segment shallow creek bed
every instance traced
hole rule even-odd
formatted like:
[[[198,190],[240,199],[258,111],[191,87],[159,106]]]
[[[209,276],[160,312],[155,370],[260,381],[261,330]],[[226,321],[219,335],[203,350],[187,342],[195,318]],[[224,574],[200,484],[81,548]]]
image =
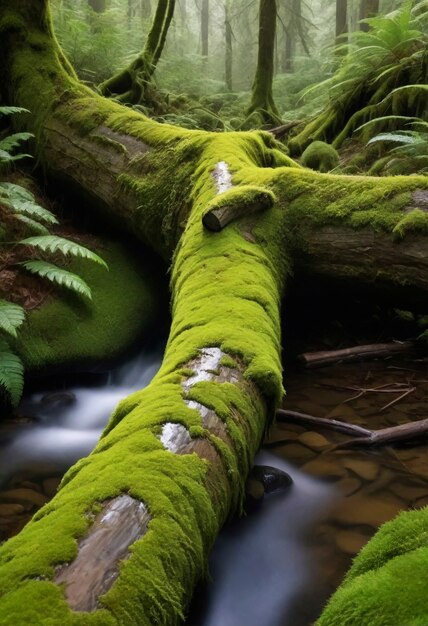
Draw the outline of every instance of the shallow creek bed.
[[[403,510],[422,507],[428,504],[428,467],[426,442],[369,450],[343,450],[335,447],[346,439],[345,435],[320,429],[312,430],[296,424],[278,422],[271,429],[259,461],[289,471],[295,481],[291,491],[270,496],[243,519],[235,521],[226,528],[215,546],[211,562],[212,582],[199,589],[187,622],[189,626],[237,626],[243,618],[248,626],[260,624],[258,610],[263,612],[264,626],[308,626],[316,619],[327,599],[340,583],[354,556],[367,542],[379,526]],[[69,390],[50,395],[36,394],[22,406],[40,407],[44,417],[35,424],[30,418],[1,424],[0,431],[0,540],[16,534],[39,508],[54,495],[63,473],[76,458],[89,452],[115,403],[133,387],[146,384],[156,369],[158,354],[138,359],[110,377],[109,383],[101,388]],[[427,417],[428,366],[424,361],[386,361],[341,365],[310,371],[299,370],[289,374],[286,384],[288,394],[283,408],[323,417],[339,419],[371,429],[383,428]],[[26,446],[18,445],[31,432],[40,439],[49,435],[54,448],[62,440],[65,449],[57,455],[35,455],[30,435]],[[92,418],[88,423],[72,424],[69,420],[74,402],[80,402],[78,414],[82,415],[82,403],[90,402]],[[408,383],[415,390],[396,403],[400,392],[385,392],[385,385]],[[255,582],[246,575],[250,568],[256,572]],[[229,585],[222,585],[221,577],[229,580]],[[98,408],[98,417],[92,412],[95,404]],[[25,449],[29,456],[25,463]]]

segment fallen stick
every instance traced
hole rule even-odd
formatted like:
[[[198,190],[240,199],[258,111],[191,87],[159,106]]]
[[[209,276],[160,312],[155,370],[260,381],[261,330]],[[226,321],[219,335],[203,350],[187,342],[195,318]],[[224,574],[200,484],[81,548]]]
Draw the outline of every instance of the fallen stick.
[[[276,417],[281,421],[286,421],[304,425],[312,425],[322,427],[346,434],[350,434],[356,437],[365,437],[372,434],[371,430],[362,427],[337,420],[312,416],[298,412],[281,409],[276,410]]]
[[[394,342],[364,345],[332,351],[309,352],[298,355],[298,360],[308,368],[321,367],[341,362],[350,362],[374,358],[385,358],[397,354],[409,352],[413,350],[415,346],[414,341],[407,341],[403,342]]]
[[[428,418],[395,426],[377,430],[370,430],[356,425],[338,421],[338,420],[317,417],[297,412],[280,409],[276,412],[277,419],[281,421],[288,421],[304,425],[305,424],[329,429],[334,431],[353,435],[353,438],[335,446],[334,449],[340,449],[356,447],[367,447],[398,443],[414,439],[428,434]]]

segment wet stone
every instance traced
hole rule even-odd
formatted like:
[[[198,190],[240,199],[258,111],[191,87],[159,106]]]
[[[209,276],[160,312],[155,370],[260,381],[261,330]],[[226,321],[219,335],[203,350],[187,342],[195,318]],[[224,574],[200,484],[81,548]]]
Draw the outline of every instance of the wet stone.
[[[346,476],[346,470],[342,467],[332,462],[331,462],[318,458],[304,465],[301,469],[308,474],[315,476],[331,481],[336,481],[341,479]]]
[[[318,433],[313,431],[309,431],[304,433],[298,437],[298,442],[302,444],[315,451],[319,451],[329,446],[330,442],[325,437]]]
[[[405,500],[410,502],[414,500],[418,500],[424,498],[428,498],[428,485],[419,485],[421,486],[410,485],[400,482],[391,482],[390,486],[390,490],[401,498]]]
[[[343,494],[343,495],[348,496],[354,493],[359,490],[361,486],[361,481],[354,477],[347,477],[338,482],[338,486]]]
[[[366,498],[360,497],[345,500],[333,513],[332,516],[338,523],[348,525],[367,525],[375,528],[388,521],[394,518],[402,508],[400,503],[371,498]]]
[[[285,459],[298,462],[303,463],[314,457],[314,453],[307,447],[296,443],[291,443],[284,445],[277,449],[281,451],[281,456]]]
[[[70,405],[76,401],[76,397],[74,393],[70,391],[61,392],[53,392],[45,394],[41,400],[41,404],[51,406],[58,405]]]
[[[24,505],[30,504],[30,508],[34,506],[40,507],[44,505],[47,501],[47,497],[43,494],[39,492],[30,489],[22,488],[18,488],[16,489],[0,492],[0,501],[3,501],[15,503],[20,503]]]
[[[373,481],[379,473],[379,466],[375,462],[367,460],[345,459],[342,464],[361,478],[368,481]]]
[[[250,476],[247,480],[245,487],[246,505],[246,509],[251,509],[255,508],[260,505],[264,497],[265,493],[264,487],[262,482]]]
[[[368,542],[369,538],[368,536],[354,531],[347,531],[339,531],[336,535],[336,544],[339,549],[346,554],[350,555],[354,555],[358,553],[363,546]]]
[[[290,475],[282,470],[274,467],[263,465],[255,465],[252,469],[250,478],[257,482],[261,483],[265,493],[267,494],[288,489],[292,485],[293,481]]]
[[[21,513],[25,511],[25,507],[20,504],[16,503],[0,503],[0,518],[10,517]]]

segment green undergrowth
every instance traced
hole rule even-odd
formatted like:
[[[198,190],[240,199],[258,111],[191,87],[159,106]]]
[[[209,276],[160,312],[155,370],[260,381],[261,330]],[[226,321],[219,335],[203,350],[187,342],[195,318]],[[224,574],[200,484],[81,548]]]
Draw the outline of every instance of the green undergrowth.
[[[428,507],[422,509],[403,513],[393,520],[385,524],[381,528],[356,558],[344,581],[332,598],[317,622],[317,626],[360,626],[365,623],[374,626],[426,626],[428,611],[428,600],[425,590],[425,581],[428,564]]]
[[[72,366],[88,365],[113,360],[133,345],[137,338],[141,338],[153,324],[157,308],[156,297],[152,281],[139,266],[135,259],[126,252],[123,244],[104,239],[102,254],[108,263],[109,270],[77,260],[73,261],[70,266],[73,271],[78,271],[91,287],[94,300],[87,302],[73,294],[55,291],[41,307],[28,312],[27,319],[22,328],[15,345],[28,373],[56,370],[64,370]]]

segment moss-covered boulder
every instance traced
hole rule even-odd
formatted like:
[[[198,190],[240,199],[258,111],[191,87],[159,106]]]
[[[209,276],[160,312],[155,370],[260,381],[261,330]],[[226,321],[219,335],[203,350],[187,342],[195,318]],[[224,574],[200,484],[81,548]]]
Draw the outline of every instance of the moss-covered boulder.
[[[330,171],[339,165],[339,157],[338,153],[331,145],[321,141],[314,141],[305,149],[300,160],[305,167],[325,173]]]

